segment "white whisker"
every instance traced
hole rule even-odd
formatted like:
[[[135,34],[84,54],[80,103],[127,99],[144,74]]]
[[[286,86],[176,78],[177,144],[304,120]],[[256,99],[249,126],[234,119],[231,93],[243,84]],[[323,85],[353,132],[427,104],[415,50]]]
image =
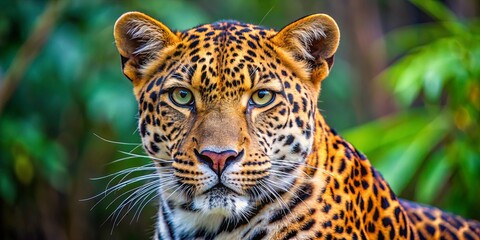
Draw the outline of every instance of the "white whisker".
[[[146,155],[142,155],[131,153],[132,152],[119,151],[119,152],[127,155],[134,156],[140,158],[148,158],[153,160],[157,160],[163,162],[170,163],[173,161],[170,159],[163,159],[159,158]]]
[[[141,143],[131,143],[121,142],[110,140],[107,139],[102,137],[95,133],[92,134],[94,135],[98,138],[106,142],[120,145],[131,145],[135,146],[140,144],[141,146]]]

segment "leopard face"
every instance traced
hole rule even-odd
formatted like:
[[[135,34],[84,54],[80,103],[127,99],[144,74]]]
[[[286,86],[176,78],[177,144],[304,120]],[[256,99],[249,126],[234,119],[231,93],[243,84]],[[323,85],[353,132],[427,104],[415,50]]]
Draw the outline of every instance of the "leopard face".
[[[124,74],[132,81],[139,106],[139,128],[144,148],[156,164],[161,183],[159,187],[163,204],[170,209],[179,209],[178,213],[204,219],[213,225],[217,224],[216,219],[247,219],[256,205],[278,199],[282,193],[287,192],[298,178],[306,177],[297,168],[304,165],[313,148],[315,130],[316,104],[321,82],[328,74],[333,62],[333,55],[338,45],[339,35],[335,22],[326,15],[314,15],[301,19],[278,32],[253,25],[227,21],[199,26],[183,32],[173,32],[161,23],[143,14],[134,12],[123,15],[116,23],[115,34],[116,43],[121,55]]]

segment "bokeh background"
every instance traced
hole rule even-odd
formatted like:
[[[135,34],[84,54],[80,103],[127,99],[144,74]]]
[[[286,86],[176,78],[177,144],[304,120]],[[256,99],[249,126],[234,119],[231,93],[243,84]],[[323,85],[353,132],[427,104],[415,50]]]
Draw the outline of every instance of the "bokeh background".
[[[0,239],[146,239],[152,234],[155,211],[154,200],[143,208],[148,199],[114,213],[114,209],[129,195],[124,193],[143,183],[138,182],[93,199],[85,200],[122,181],[141,175],[141,171],[119,177],[112,176],[95,180],[91,179],[148,163],[142,152],[136,125],[136,105],[129,82],[122,74],[112,34],[114,22],[122,13],[133,10],[142,11],[160,20],[173,29],[182,30],[203,23],[224,19],[232,19],[279,28],[305,15],[321,12],[330,14],[338,23],[343,35],[332,73],[324,83],[319,105],[328,122],[369,157],[401,197],[437,206],[468,217],[480,219],[480,26],[479,22],[480,2],[472,0],[421,1],[355,0],[334,1],[306,0],[302,1],[268,0],[135,1],[91,0],[50,1],[42,0],[0,0]]]

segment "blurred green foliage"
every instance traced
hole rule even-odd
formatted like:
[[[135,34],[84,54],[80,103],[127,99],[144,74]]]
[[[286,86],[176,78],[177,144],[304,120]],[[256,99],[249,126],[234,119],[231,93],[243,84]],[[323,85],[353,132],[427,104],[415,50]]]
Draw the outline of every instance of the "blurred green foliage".
[[[150,204],[139,219],[126,219],[120,222],[106,221],[116,207],[108,205],[122,194],[123,190],[108,197],[91,210],[98,200],[80,201],[103,191],[110,180],[89,181],[89,178],[102,176],[148,163],[148,158],[129,158],[129,152],[141,153],[136,123],[137,106],[131,91],[131,83],[121,74],[119,57],[114,45],[112,33],[115,20],[124,12],[135,10],[142,11],[160,20],[173,29],[185,29],[203,23],[224,19],[232,19],[279,28],[303,16],[318,12],[330,13],[338,22],[343,36],[332,74],[324,83],[320,106],[330,125],[344,133],[345,137],[363,151],[402,197],[436,205],[466,216],[480,219],[479,190],[480,159],[479,120],[480,104],[480,44],[478,19],[459,19],[451,9],[435,1],[415,1],[411,4],[378,0],[363,4],[363,8],[381,13],[376,21],[386,24],[360,26],[366,35],[371,30],[389,33],[378,37],[385,43],[388,62],[395,62],[378,75],[377,82],[385,86],[387,96],[395,98],[397,105],[392,106],[388,116],[372,108],[373,100],[361,100],[369,94],[360,94],[372,87],[371,78],[360,78],[364,67],[356,67],[352,59],[361,36],[355,34],[351,15],[362,14],[355,5],[312,0],[296,1],[275,0],[259,1],[252,0],[150,1],[73,0],[67,1],[28,0],[16,1],[0,0],[0,91],[5,89],[5,78],[18,62],[26,64],[0,113],[0,167],[1,239],[144,239],[151,235],[155,204]],[[32,62],[25,61],[19,52],[38,27],[39,20],[52,5],[59,5],[59,15],[51,21],[53,31],[37,31],[46,37],[45,44],[37,43],[38,51],[26,49],[27,54],[32,54]],[[396,13],[402,11],[410,13],[407,17]],[[107,140],[134,144],[117,144]],[[385,117],[368,122],[380,115]],[[370,51],[378,50],[372,45]]]
[[[411,26],[391,33],[386,36],[387,44],[391,49],[391,59],[400,58],[380,75],[380,80],[385,83],[392,92],[401,108],[398,114],[363,125],[345,132],[345,137],[368,155],[373,163],[383,174],[396,192],[412,191],[415,200],[426,203],[446,206],[449,210],[465,215],[477,217],[479,212],[480,180],[477,175],[480,171],[480,27],[477,19],[461,22],[452,12],[439,2],[414,0],[414,4],[437,20],[433,23]],[[418,35],[423,37],[422,42],[415,41]]]

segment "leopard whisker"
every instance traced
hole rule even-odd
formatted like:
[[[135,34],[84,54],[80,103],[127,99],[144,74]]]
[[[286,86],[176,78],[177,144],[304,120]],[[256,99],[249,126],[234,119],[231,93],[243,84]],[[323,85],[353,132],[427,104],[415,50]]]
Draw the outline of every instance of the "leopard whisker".
[[[132,221],[135,217],[135,215],[137,216],[136,218],[137,222],[139,218],[141,214],[141,213],[148,203],[150,203],[153,199],[157,198],[160,194],[159,191],[154,191],[157,192],[153,195],[147,200],[147,197],[144,198],[143,203],[140,204],[132,219]],[[149,195],[151,194],[150,192]],[[145,201],[146,200],[148,201]]]
[[[300,200],[304,206],[308,208],[310,206],[294,192],[290,189],[287,189],[286,192],[290,193],[292,197],[291,199],[295,199],[295,198]],[[293,221],[292,222],[296,221],[293,216],[288,217],[286,218],[290,218],[286,220],[295,220]],[[305,191],[298,187],[297,188],[298,190],[303,193],[307,193]]]
[[[292,199],[293,198],[301,199],[299,200],[307,207],[309,206],[294,192],[288,187],[278,187],[281,189],[286,192],[290,193],[292,195]],[[265,179],[272,184],[278,184],[278,183],[273,181],[270,179]],[[287,184],[292,184],[287,182],[283,179],[283,178],[279,178],[279,180]],[[296,188],[303,193],[306,193],[303,189],[299,188]]]
[[[115,141],[107,139],[95,133],[93,133],[93,135],[102,140],[109,143],[120,145],[132,145],[134,146],[141,145],[141,143],[131,143]]]
[[[309,179],[307,180],[309,181],[320,181],[320,179],[314,178],[313,178],[309,176],[311,178]],[[299,196],[295,194],[290,190],[292,189],[288,189],[286,190],[294,196],[294,197],[298,197]],[[297,189],[303,193],[308,193],[303,190],[304,189],[299,188]],[[285,182],[284,178],[281,178],[280,176],[279,180],[284,182],[288,184],[289,183]],[[301,201],[306,205],[304,206],[309,206],[302,200]],[[269,181],[271,181],[270,178]]]
[[[130,194],[125,200],[124,198],[124,201],[131,197],[139,190],[144,188],[159,183],[156,181],[152,181],[142,185],[138,186],[127,191],[116,197],[111,203],[107,205],[106,209],[107,209],[115,202],[122,197],[128,194]],[[129,193],[133,193],[131,194]]]
[[[262,193],[258,187],[254,187],[255,193],[257,197],[261,199],[261,198],[266,197],[267,197],[270,202],[275,202],[275,196],[272,197],[271,195],[267,194],[266,195],[262,194]],[[262,183],[263,185],[263,182],[259,182],[260,185],[263,189]],[[273,196],[273,193],[272,194]]]
[[[182,183],[181,185],[176,188],[178,189],[176,189],[171,193],[169,193],[171,194],[164,199],[167,200],[175,193],[185,185],[185,183]],[[175,186],[176,185],[172,186],[175,187]],[[171,189],[170,187],[169,190]]]
[[[141,166],[136,169],[134,169],[125,174],[119,181],[118,183],[120,183],[124,181],[126,177],[127,177],[132,173],[138,171],[142,171],[143,166]],[[118,175],[117,175],[108,182],[107,187],[108,187],[113,180],[118,177],[122,175],[120,174]],[[149,169],[153,170],[157,170],[157,168],[153,167],[154,168],[149,167]],[[147,174],[147,175],[154,174],[156,173],[149,173],[151,174]],[[150,165],[149,163],[148,165]]]
[[[116,223],[121,212],[126,206],[129,206],[126,211],[124,215],[118,222],[118,223],[122,221],[127,214],[132,210],[138,201],[140,199],[144,196],[145,192],[149,192],[155,189],[156,189],[156,183],[157,182],[153,181],[138,188],[131,194],[119,204],[114,212],[116,216],[115,218],[114,225]],[[114,200],[115,202],[118,198],[118,197]],[[150,193],[146,194],[149,195]],[[111,205],[107,206],[108,207]]]
[[[143,211],[143,208],[144,204],[148,204],[153,198],[149,198],[149,197],[152,193],[158,193],[157,188],[158,190],[158,185],[152,185],[147,187],[146,187],[141,191],[137,193],[135,197],[131,199],[130,203],[131,203],[127,211],[124,215],[120,221],[122,221],[124,217],[125,218],[127,214],[137,206],[137,209],[134,214],[130,222],[131,223],[132,223],[138,213],[139,216],[141,211],[139,213],[140,207]],[[150,199],[147,201],[145,200]]]
[[[275,187],[283,191],[288,192],[289,188],[292,184],[292,183],[286,181],[282,178],[278,178],[279,181],[281,181],[287,185],[288,186],[283,186],[279,184],[279,183],[268,178],[265,180],[267,181]]]
[[[142,155],[129,152],[122,151],[118,151],[121,153],[132,156],[140,158],[146,158],[159,161],[162,162],[168,163],[172,163],[173,161],[170,159],[164,159],[147,155]]]
[[[266,182],[261,181],[260,184],[261,186],[272,194],[274,198],[280,205],[282,209],[282,213],[283,211],[286,216],[288,214],[286,213],[291,213],[290,208],[288,208],[288,205],[280,195],[279,193],[266,184]],[[267,180],[269,179],[264,179],[269,183],[277,187],[277,183],[269,181]],[[285,212],[285,209],[289,210],[287,211],[289,212]],[[273,202],[275,202],[274,200]]]
[[[120,162],[127,160],[138,158],[135,156],[125,156],[127,157],[120,158],[110,162],[105,165],[109,165]]]
[[[131,184],[132,184],[143,181],[153,179],[158,179],[158,175],[154,172],[151,173],[146,175],[142,175],[134,178],[132,178],[127,181],[122,182],[118,183],[115,185],[108,187],[103,191],[89,198],[80,200],[81,201],[86,201],[101,197],[101,198],[97,203],[93,205],[91,209],[95,208],[97,205],[109,195],[113,192],[114,192],[123,188]]]
[[[137,196],[141,196],[141,195],[137,193],[143,193],[147,190],[152,191],[148,189],[150,188],[148,187],[155,186],[156,182],[154,181],[139,187],[141,188],[137,188],[135,192],[121,202],[113,212],[109,216],[106,221],[110,220],[109,219],[113,220],[112,229],[111,231],[113,232],[114,227],[118,225],[131,210],[132,208],[132,204],[133,206],[135,205],[131,203],[134,201],[139,197]],[[130,205],[123,217],[119,219],[121,213],[125,207]],[[115,199],[114,202],[116,201]]]
[[[282,205],[281,203],[282,208],[282,212],[284,212],[284,214],[287,218],[287,220],[289,219],[293,219],[293,216],[290,216],[283,210],[288,209],[288,213],[291,214],[292,214],[292,212],[288,204],[288,203],[285,202],[285,200],[283,200],[283,198],[279,197],[281,198],[283,203]],[[286,189],[284,189],[284,191],[289,193],[292,194],[293,197],[297,197],[298,196]],[[269,183],[272,184],[276,184],[276,183],[270,180]]]
[[[138,172],[156,170],[157,168],[152,166],[150,167],[146,167],[152,164],[147,164],[142,166],[137,167],[133,167],[121,170],[122,171],[115,172],[101,177],[97,177],[89,178],[89,180],[96,181],[107,179],[111,177],[115,177],[118,176],[132,172]]]
[[[114,199],[110,202],[105,209],[108,209],[113,203],[117,202],[117,200],[128,194],[141,188],[150,183],[150,182],[144,184],[131,189],[121,194]],[[115,191],[113,190],[109,192],[96,203],[92,208],[92,209],[94,208],[108,196]],[[117,189],[118,190],[122,188]]]
[[[182,69],[186,72],[187,72],[189,78],[192,78],[194,73],[193,70],[194,69],[189,68],[191,69],[187,68],[187,65],[183,64],[182,65]],[[192,63],[189,59],[185,59],[187,62],[187,64],[192,65]]]
[[[252,210],[250,209],[246,209],[248,210],[242,211],[239,212],[239,216],[242,218],[248,223],[250,222],[248,218],[248,217],[252,212]]]
[[[309,180],[313,179],[312,176],[310,176],[304,172],[299,172],[303,175],[299,176],[293,176],[292,174],[284,172],[274,169],[270,169],[269,172],[277,175],[283,177],[293,177],[304,180]]]
[[[281,205],[282,203],[284,207],[288,207],[288,204],[286,203],[278,192],[270,186],[266,184],[267,182],[271,184],[272,185],[277,188],[286,191],[280,187],[277,183],[270,180],[270,179],[267,178],[263,180],[266,182],[261,182],[263,186],[267,188],[268,191],[272,193],[275,198],[280,201]]]
[[[275,165],[282,166],[281,164],[283,164],[283,166],[292,166],[297,167],[296,165],[292,165],[293,164],[298,164],[303,167],[320,171],[325,174],[334,177],[339,177],[338,174],[336,174],[323,168],[320,168],[309,165],[308,164],[304,162],[300,162],[285,160],[272,160],[272,165]],[[290,165],[286,165],[289,164],[291,164]],[[280,164],[278,164],[279,162]]]

